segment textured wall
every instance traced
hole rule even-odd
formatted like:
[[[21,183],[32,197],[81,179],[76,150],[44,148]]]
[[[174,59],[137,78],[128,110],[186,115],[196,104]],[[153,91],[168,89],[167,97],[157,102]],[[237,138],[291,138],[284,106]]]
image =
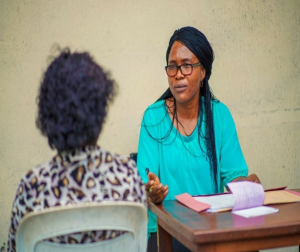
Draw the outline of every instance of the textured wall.
[[[96,61],[112,72],[119,85],[119,94],[109,112],[109,116],[99,141],[100,145],[114,152],[128,154],[137,148],[139,126],[144,109],[155,100],[167,87],[167,79],[163,68],[165,64],[165,52],[169,38],[175,29],[187,25],[195,26],[206,34],[215,51],[215,60],[210,83],[216,96],[229,107],[234,117],[243,151],[251,172],[257,173],[266,188],[288,185],[289,188],[300,188],[300,85],[297,85],[300,79],[299,61],[300,57],[300,0],[280,0],[272,1],[254,0],[244,1],[240,0],[212,1],[196,0],[185,1],[169,0],[137,1],[67,0],[63,1],[13,0],[1,0],[0,5],[0,184],[0,247],[6,243],[11,206],[18,181],[26,171],[39,163],[46,162],[54,153],[48,148],[46,139],[41,136],[35,127],[36,106],[35,101],[41,75],[47,66],[47,59],[55,42],[63,47],[70,46],[72,50],[88,50],[95,57]]]

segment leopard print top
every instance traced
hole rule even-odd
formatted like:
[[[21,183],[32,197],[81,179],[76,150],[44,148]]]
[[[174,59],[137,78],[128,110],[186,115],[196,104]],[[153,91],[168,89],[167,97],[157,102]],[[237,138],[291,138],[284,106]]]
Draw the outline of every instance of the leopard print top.
[[[18,224],[24,215],[32,211],[36,212],[45,208],[89,202],[100,202],[104,200],[108,200],[141,202],[147,207],[147,201],[145,191],[145,187],[138,173],[135,162],[128,157],[117,155],[113,155],[97,146],[90,146],[78,149],[72,152],[61,153],[55,156],[49,163],[38,166],[28,172],[21,180],[18,186],[12,209],[11,221],[8,240],[8,251],[16,251],[15,237]],[[106,231],[102,230],[98,230],[82,233],[75,233],[58,237],[54,237],[48,240],[53,242],[66,243],[89,243],[113,238],[122,234],[123,232],[111,230]]]

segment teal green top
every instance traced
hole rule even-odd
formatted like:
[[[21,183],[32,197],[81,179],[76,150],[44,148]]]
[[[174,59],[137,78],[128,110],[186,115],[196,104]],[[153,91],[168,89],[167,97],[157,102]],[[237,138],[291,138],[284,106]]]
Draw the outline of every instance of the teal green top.
[[[229,110],[223,103],[216,101],[212,101],[212,105],[216,150],[218,166],[218,188],[214,189],[212,176],[209,161],[200,149],[198,138],[198,125],[191,136],[187,137],[180,134],[174,126],[171,129],[172,121],[169,115],[164,101],[158,101],[147,108],[144,114],[140,131],[138,150],[138,158],[137,162],[138,170],[144,183],[148,182],[148,178],[145,170],[147,168],[158,176],[163,185],[168,185],[169,191],[165,200],[175,200],[174,196],[184,193],[188,193],[192,195],[210,194],[223,192],[224,185],[238,177],[248,175],[248,169],[239,142],[234,122]],[[149,210],[148,233],[156,232],[156,216]],[[200,144],[202,149],[206,149],[202,138],[200,138]],[[204,130],[205,117],[201,127]],[[168,134],[171,128],[169,136]]]

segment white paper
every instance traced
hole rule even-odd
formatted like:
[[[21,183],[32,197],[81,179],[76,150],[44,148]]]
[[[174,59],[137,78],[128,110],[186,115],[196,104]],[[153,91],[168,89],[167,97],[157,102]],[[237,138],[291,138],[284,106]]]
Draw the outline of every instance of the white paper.
[[[241,181],[237,182],[232,182],[227,184],[228,187],[231,191],[234,197],[234,204],[233,211],[238,210],[246,209],[255,207],[262,206],[264,202],[264,199],[265,195],[263,186],[260,184],[248,181]]]
[[[232,211],[232,213],[246,218],[260,216],[275,213],[279,211],[280,210],[272,207],[260,206],[258,207],[257,207],[246,209],[234,211]]]
[[[234,205],[234,198],[232,194],[221,194],[223,195],[204,196],[200,196],[194,197],[194,199],[200,202],[205,203],[211,205],[211,207],[206,211],[209,212],[215,212],[219,209],[232,208]]]

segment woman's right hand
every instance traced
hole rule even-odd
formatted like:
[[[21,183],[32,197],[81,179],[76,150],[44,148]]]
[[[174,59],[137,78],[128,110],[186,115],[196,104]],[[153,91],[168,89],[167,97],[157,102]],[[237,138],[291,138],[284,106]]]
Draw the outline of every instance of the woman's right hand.
[[[167,185],[163,186],[160,182],[159,178],[154,174],[154,173],[150,172],[148,174],[148,181],[146,184],[146,190],[151,201],[152,202],[156,204],[158,204],[162,202],[164,200],[168,193],[168,187]]]

